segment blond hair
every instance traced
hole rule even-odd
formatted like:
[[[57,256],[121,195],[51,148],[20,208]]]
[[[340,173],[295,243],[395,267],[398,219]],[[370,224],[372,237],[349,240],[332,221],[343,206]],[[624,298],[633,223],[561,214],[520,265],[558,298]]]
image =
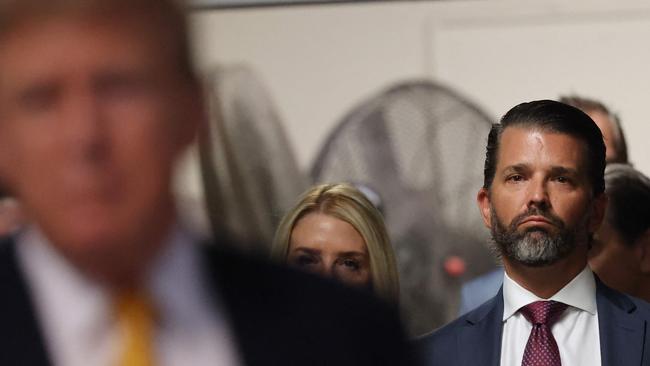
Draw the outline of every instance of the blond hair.
[[[320,213],[334,217],[350,224],[362,237],[366,245],[369,255],[373,291],[380,297],[397,305],[399,297],[399,278],[394,254],[384,222],[381,214],[365,195],[352,185],[345,183],[325,184],[313,186],[301,195],[297,203],[282,219],[276,232],[271,252],[272,258],[284,264],[288,256],[291,236],[294,227],[301,218],[310,213]]]

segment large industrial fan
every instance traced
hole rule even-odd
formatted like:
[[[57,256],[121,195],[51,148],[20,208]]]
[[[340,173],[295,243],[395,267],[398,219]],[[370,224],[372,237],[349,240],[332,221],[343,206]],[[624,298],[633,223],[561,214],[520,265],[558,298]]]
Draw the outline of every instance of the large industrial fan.
[[[265,89],[251,70],[242,66],[216,68],[208,77],[206,88],[209,115],[206,129],[199,137],[201,168],[209,218],[216,236],[229,237],[238,243],[250,243],[248,249],[264,255],[268,249],[277,224],[281,216],[307,186],[307,178],[299,170],[293,153],[278,116]]]
[[[486,244],[490,234],[482,223],[476,203],[476,195],[482,184],[486,140],[491,124],[490,118],[472,103],[449,89],[429,81],[414,81],[399,84],[372,97],[359,105],[343,119],[330,135],[316,159],[312,171],[312,178],[317,182],[344,181],[364,184],[374,189],[381,198],[386,222],[397,255],[402,288],[401,301],[405,320],[413,334],[421,334],[445,323],[457,315],[459,288],[462,282],[494,268],[495,262]]]

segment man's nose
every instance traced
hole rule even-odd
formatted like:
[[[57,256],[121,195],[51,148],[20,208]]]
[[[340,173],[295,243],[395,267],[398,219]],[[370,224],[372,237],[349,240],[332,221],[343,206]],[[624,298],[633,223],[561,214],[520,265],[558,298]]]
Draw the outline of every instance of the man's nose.
[[[106,142],[106,127],[103,121],[100,104],[91,91],[84,92],[82,91],[69,96],[66,105],[64,118],[66,122],[67,135],[67,139],[66,143],[85,160],[94,161],[100,160],[104,153],[107,147]]]
[[[528,206],[536,206],[541,208],[549,206],[549,199],[546,181],[542,179],[538,180],[531,180],[531,184],[529,186],[529,193]]]

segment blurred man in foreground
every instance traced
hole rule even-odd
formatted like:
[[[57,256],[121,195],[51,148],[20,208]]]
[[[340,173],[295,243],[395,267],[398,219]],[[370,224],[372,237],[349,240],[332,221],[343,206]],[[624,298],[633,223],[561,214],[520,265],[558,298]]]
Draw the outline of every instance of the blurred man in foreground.
[[[617,164],[607,165],[605,172],[606,191],[609,198],[608,206],[603,224],[595,236],[594,244],[590,251],[589,263],[591,267],[606,284],[618,290],[643,299],[650,302],[650,179],[629,165]]]
[[[293,273],[195,245],[195,238],[179,227],[170,186],[173,162],[194,136],[202,117],[200,86],[189,61],[184,12],[170,0],[7,0],[0,3],[0,178],[24,205],[35,224],[0,246],[0,325],[0,365],[90,365],[383,364],[401,363],[399,326],[392,312],[358,294]]]

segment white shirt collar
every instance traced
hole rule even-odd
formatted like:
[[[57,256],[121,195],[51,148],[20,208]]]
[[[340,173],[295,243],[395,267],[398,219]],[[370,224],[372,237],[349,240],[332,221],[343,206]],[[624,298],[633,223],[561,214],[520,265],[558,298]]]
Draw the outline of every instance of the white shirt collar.
[[[205,312],[213,302],[213,294],[209,289],[202,268],[200,254],[197,247],[195,238],[187,232],[177,228],[172,232],[163,250],[153,264],[148,277],[146,286],[162,314],[165,314],[163,326],[184,327],[190,327],[198,321],[204,321]]]
[[[113,365],[121,344],[120,333],[114,320],[109,291],[99,284],[89,279],[77,270],[52,246],[37,227],[27,227],[17,238],[18,260],[34,299],[36,313],[43,330],[43,335],[54,364],[70,366],[85,365]],[[237,357],[235,343],[230,333],[224,307],[217,305],[218,296],[208,289],[203,276],[199,249],[190,234],[176,226],[171,231],[159,255],[154,261],[148,273],[146,287],[153,299],[161,315],[160,332],[157,336],[160,342],[161,359],[165,359],[168,364],[177,364],[179,360],[202,360],[193,363],[203,364],[210,360],[221,360],[224,365],[236,364]]]
[[[596,290],[596,286],[593,273],[589,267],[585,266],[583,270],[566,285],[549,299],[544,299],[540,298],[520,285],[512,279],[504,272],[503,292],[504,304],[503,320],[505,321],[517,312],[522,307],[536,301],[545,300],[552,300],[564,303],[574,308],[587,312],[592,315],[597,315]]]
[[[45,341],[55,364],[63,364],[80,365],[84,360],[93,364],[89,350],[93,351],[98,359],[106,359],[116,352],[118,346],[116,329],[113,325],[110,297],[105,290],[85,277],[51,246],[41,231],[36,226],[29,226],[16,237],[18,259],[34,299],[37,316],[42,327]],[[69,309],[74,309],[73,314]]]

